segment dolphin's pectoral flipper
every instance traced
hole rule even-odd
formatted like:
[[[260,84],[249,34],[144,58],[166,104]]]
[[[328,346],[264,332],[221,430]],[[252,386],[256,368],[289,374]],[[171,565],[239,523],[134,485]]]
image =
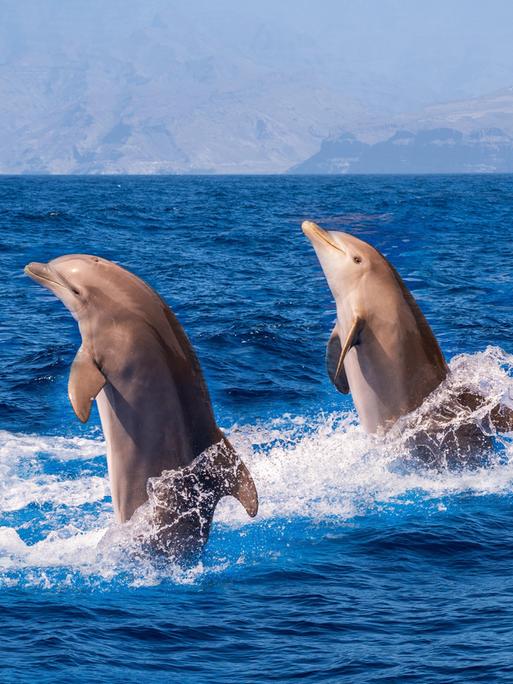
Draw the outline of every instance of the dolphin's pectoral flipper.
[[[341,351],[335,375],[336,378],[343,368],[343,363],[346,355],[349,350],[358,343],[358,338],[363,326],[363,321],[360,317],[356,316],[353,320],[345,341],[344,345]]]
[[[326,366],[329,378],[338,391],[344,394],[349,394],[349,386],[343,365],[337,375],[337,370],[342,349],[340,338],[338,333],[337,326],[335,326],[328,342],[326,352]]]
[[[68,393],[71,404],[75,413],[81,422],[86,423],[89,417],[93,400],[105,385],[106,379],[97,366],[89,353],[80,348],[76,355],[71,368],[68,385]]]
[[[349,391],[349,386],[344,368],[344,360],[349,350],[358,343],[359,336],[365,322],[358,316],[354,318],[342,348],[337,324],[335,327],[328,343],[326,359],[328,373],[332,382],[341,393],[347,394]]]

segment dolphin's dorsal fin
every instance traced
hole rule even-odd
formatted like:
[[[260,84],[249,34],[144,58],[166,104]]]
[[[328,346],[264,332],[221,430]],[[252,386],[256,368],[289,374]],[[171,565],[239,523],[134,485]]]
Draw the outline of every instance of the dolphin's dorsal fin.
[[[350,390],[346,374],[344,368],[344,360],[349,350],[358,343],[358,339],[365,321],[356,315],[353,320],[343,346],[342,346],[338,330],[338,323],[335,327],[328,342],[326,354],[326,364],[329,377],[331,381],[341,393],[348,394]]]
[[[81,422],[86,423],[89,417],[93,400],[101,390],[106,383],[106,379],[97,366],[90,354],[81,347],[77,353],[73,362],[70,373],[68,387],[68,395],[72,406],[75,413]]]
[[[258,497],[256,488],[248,469],[225,437],[223,436],[220,442],[212,446],[195,459],[190,465],[183,469],[183,474],[188,473],[197,478],[196,495],[206,495],[211,496],[215,506],[221,497],[228,496],[233,496],[242,504],[249,516],[254,517],[258,511]]]
[[[156,547],[173,556],[186,556],[198,552],[208,540],[215,510],[221,498],[230,495],[238,499],[252,518],[258,512],[258,498],[256,488],[249,472],[230,444],[222,434],[218,434],[220,441],[212,445],[199,455],[187,466],[174,470],[163,471],[159,477],[148,478],[147,487],[148,496],[152,513],[152,529],[150,540]]]
[[[217,472],[216,474],[222,483],[221,490],[221,495],[230,495],[236,498],[245,509],[250,517],[255,517],[258,511],[258,494],[252,477],[247,467],[237,454],[227,439],[223,437],[223,442],[222,447],[218,449],[216,458],[214,464]]]
[[[502,432],[509,432],[513,431],[513,410],[504,404],[499,404],[490,411],[490,420],[497,431]]]

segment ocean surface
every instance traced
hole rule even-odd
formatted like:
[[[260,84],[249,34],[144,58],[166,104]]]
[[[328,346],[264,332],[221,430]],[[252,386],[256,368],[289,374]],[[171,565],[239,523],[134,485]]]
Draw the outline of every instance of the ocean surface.
[[[314,219],[326,228],[348,231],[374,244],[392,261],[422,307],[454,371],[453,376],[513,405],[513,176],[409,177],[2,177],[0,183],[0,682],[9,682],[337,682],[513,682],[513,447],[508,435],[498,439],[492,463],[474,471],[434,472],[411,466],[400,438],[391,444],[365,435],[359,427],[350,397],[337,394],[326,376],[323,357],[335,314],[333,301],[311,246],[300,230],[302,219]],[[201,560],[183,568],[132,557],[125,530],[114,527],[103,440],[96,408],[85,427],[77,421],[67,400],[67,375],[80,341],[75,322],[60,302],[22,274],[24,264],[74,252],[96,254],[119,262],[155,287],[177,314],[198,353],[210,388],[216,416],[252,472],[260,493],[260,514],[250,521],[236,501],[224,500],[217,509],[212,534]]]

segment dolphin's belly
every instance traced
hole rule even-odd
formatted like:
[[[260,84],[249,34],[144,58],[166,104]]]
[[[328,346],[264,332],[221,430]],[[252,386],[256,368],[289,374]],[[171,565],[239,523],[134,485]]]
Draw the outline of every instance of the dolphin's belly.
[[[191,440],[186,431],[179,404],[172,401],[172,391],[168,392],[167,400],[172,405],[152,404],[150,399],[134,402],[128,401],[108,385],[96,396],[102,427],[107,444],[107,460],[112,497],[116,518],[121,522],[128,520],[137,508],[147,500],[147,484],[149,477],[159,477],[163,471],[179,468],[190,464],[194,457],[191,447]]]
[[[371,384],[362,370],[355,348],[348,353],[344,365],[353,401],[362,427],[369,433],[374,433],[390,419],[390,407],[385,405],[380,398],[380,394],[376,390],[375,384]]]
[[[427,396],[438,386],[445,376],[445,370],[429,363],[420,347],[415,344],[416,340],[408,340],[409,344],[401,344],[396,340],[394,344],[387,344],[376,336],[372,342],[359,344],[347,354],[344,365],[353,400],[363,427],[369,432],[375,432],[380,429],[389,429],[398,419],[419,407]]]
[[[378,355],[372,355],[356,346],[348,353],[344,365],[352,397],[362,425],[367,432],[373,433],[380,429],[388,429],[402,416],[417,408],[434,387],[424,387],[415,376],[415,372],[407,373],[399,355],[396,359],[392,354],[384,354],[381,348]]]

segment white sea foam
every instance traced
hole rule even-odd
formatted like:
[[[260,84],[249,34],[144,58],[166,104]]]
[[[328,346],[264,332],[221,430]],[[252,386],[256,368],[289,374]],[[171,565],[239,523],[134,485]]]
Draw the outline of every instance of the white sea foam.
[[[105,477],[85,476],[76,480],[68,480],[63,476],[43,473],[43,463],[49,460],[63,462],[74,460],[88,461],[105,453],[105,445],[102,441],[80,438],[51,437],[17,434],[0,431],[0,513],[20,510],[31,504],[41,505],[50,503],[57,505],[62,503],[68,506],[76,506],[103,500],[109,493],[108,482]]]
[[[503,452],[499,459],[485,467],[457,472],[414,467],[402,458],[406,454],[405,435],[422,425],[426,412],[441,401],[448,401],[465,386],[486,396],[486,406],[476,409],[476,420],[499,401],[513,406],[513,357],[494,347],[480,353],[455,357],[451,362],[452,376],[414,415],[403,432],[386,440],[366,435],[358,425],[354,413],[319,415],[315,418],[286,415],[263,424],[235,426],[229,431],[231,440],[253,475],[260,496],[260,511],[256,520],[250,520],[235,499],[223,499],[217,509],[214,522],[229,534],[231,530],[241,531],[251,525],[272,526],[274,520],[286,525],[288,521],[302,519],[317,522],[325,519],[345,521],[389,504],[409,505],[420,500],[436,500],[465,492],[472,495],[507,494],[513,491],[513,447],[509,435],[501,437]],[[0,432],[0,514],[9,515],[9,523],[0,528],[0,584],[6,586],[20,580],[52,586],[49,570],[62,570],[66,575],[95,576],[107,581],[130,569],[133,585],[152,584],[161,580],[162,571],[130,554],[133,549],[129,526],[112,526],[112,508],[108,498],[107,475],[90,474],[88,466],[106,451],[104,443],[94,439],[32,436]],[[192,582],[206,570],[201,563],[189,569],[170,568],[168,575],[180,582]],[[70,460],[83,460],[85,475],[72,479],[65,473]],[[37,540],[27,543],[23,540],[38,522],[33,511],[41,511],[44,522]],[[51,474],[47,474],[38,466],[42,457],[55,463]],[[221,561],[208,572],[222,571],[225,566]]]

